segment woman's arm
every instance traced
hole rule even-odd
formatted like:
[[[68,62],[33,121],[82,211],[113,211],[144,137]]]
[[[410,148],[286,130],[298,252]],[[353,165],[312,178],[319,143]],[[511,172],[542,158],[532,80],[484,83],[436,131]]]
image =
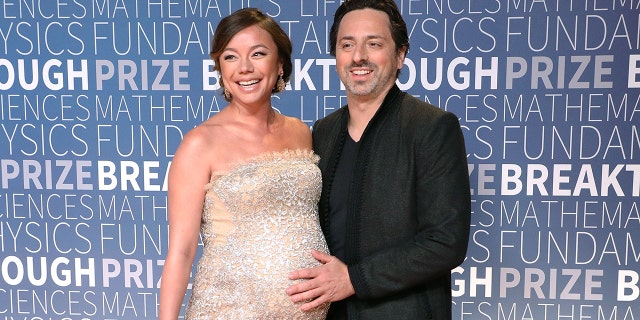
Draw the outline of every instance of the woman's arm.
[[[201,218],[205,194],[205,186],[209,181],[211,173],[209,164],[211,160],[206,156],[208,147],[203,130],[196,128],[187,134],[175,154],[169,170],[168,199],[169,245],[164,265],[160,290],[159,319],[164,320],[168,319],[173,320],[177,319],[181,309],[193,264],[196,254],[200,230]]]

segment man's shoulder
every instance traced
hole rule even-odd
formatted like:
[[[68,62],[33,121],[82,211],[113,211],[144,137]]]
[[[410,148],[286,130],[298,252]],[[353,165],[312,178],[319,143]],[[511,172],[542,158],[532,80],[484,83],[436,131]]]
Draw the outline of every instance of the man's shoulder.
[[[327,128],[339,123],[344,115],[343,112],[344,107],[343,107],[331,113],[316,121],[313,127],[314,132],[316,128]]]
[[[422,121],[429,119],[436,119],[444,117],[451,117],[452,113],[437,106],[419,99],[407,93],[403,93],[400,111],[406,114],[411,118],[415,120]]]
[[[451,112],[429,103],[418,99],[408,94],[404,94],[402,100],[398,121],[400,121],[400,125],[405,128],[412,128],[424,133],[442,130],[446,131],[460,127],[458,116]]]
[[[421,100],[410,94],[406,92],[402,92],[401,97],[402,104],[411,110],[418,110],[423,112],[434,113],[441,113],[446,111],[431,103]]]

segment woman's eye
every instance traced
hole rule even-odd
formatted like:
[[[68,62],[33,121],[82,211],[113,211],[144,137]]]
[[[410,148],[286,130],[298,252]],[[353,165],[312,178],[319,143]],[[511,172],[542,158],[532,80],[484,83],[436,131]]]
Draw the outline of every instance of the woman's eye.
[[[266,53],[261,51],[257,51],[259,52],[255,52],[254,51],[253,56],[266,56]]]
[[[223,60],[227,61],[232,60],[236,57],[233,55],[224,55],[223,58]]]

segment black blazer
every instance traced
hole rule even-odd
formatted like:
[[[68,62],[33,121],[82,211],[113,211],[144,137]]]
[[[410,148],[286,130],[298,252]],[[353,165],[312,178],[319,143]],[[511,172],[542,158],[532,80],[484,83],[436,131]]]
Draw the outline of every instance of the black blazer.
[[[421,101],[401,91],[394,85],[362,135],[354,174],[353,201],[348,207],[345,259],[356,295],[346,301],[350,319],[451,319],[451,281],[450,272],[464,260],[468,243],[470,223],[470,188],[464,141],[458,118],[453,114]],[[319,155],[323,181],[323,189],[319,205],[321,227],[329,239],[329,200],[335,169],[347,134],[348,110],[345,106],[315,123],[313,130],[314,151]]]

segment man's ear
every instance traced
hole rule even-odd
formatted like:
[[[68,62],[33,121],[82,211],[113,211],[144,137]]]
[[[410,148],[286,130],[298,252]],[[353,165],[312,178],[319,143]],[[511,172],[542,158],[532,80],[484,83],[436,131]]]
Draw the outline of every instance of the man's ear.
[[[407,47],[406,45],[402,45],[397,51],[397,61],[398,69],[402,69],[407,52]]]

